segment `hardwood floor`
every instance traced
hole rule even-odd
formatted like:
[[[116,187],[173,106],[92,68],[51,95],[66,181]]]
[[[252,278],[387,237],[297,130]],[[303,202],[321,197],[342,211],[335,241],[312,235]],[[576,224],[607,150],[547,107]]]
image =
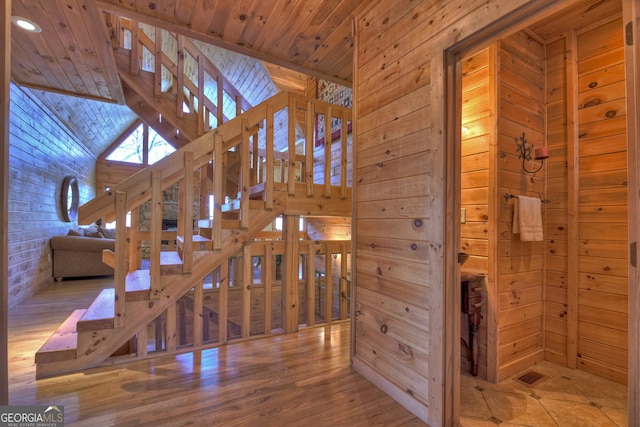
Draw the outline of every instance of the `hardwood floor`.
[[[349,362],[349,323],[303,330],[299,333],[252,341],[198,352],[134,362],[130,364],[98,368],[82,373],[35,381],[34,353],[73,309],[86,307],[102,288],[111,286],[109,278],[55,282],[34,297],[9,311],[9,341],[10,405],[63,405],[66,426],[214,426],[374,426],[422,426],[426,425],[352,369]]]

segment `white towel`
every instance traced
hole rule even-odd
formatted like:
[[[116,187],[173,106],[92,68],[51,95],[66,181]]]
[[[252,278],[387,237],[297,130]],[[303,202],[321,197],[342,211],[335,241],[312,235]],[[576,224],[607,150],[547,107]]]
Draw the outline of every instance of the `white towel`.
[[[543,233],[541,211],[541,199],[533,197],[520,196],[514,199],[514,210],[512,230],[513,234],[520,234],[520,241],[542,241],[544,237]]]

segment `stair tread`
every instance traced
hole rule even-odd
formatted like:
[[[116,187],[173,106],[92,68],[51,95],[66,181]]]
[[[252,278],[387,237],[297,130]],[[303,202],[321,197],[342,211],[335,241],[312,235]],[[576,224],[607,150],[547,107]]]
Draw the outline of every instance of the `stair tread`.
[[[147,291],[150,289],[150,279],[149,270],[136,270],[127,274],[126,283],[126,292]]]
[[[192,241],[195,243],[209,242],[212,240],[204,236],[198,235],[193,235]],[[182,243],[183,241],[184,243],[184,237],[182,236],[176,236],[176,239]]]
[[[35,356],[35,363],[41,363],[52,362],[64,360],[69,360],[75,358],[77,346],[77,331],[76,326],[78,321],[85,313],[87,309],[75,309],[72,313],[52,335],[38,351]]]
[[[183,262],[178,252],[174,251],[166,251],[160,253],[160,262],[161,266],[178,265],[182,265]]]
[[[104,329],[113,328],[113,324],[115,305],[115,288],[107,288],[102,290],[98,296],[94,300],[79,321],[77,328],[78,332],[96,329]]]

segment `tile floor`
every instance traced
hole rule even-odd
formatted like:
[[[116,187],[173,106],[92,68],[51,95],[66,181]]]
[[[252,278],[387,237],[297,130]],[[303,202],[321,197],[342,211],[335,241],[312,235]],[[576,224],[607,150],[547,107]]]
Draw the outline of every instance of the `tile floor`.
[[[576,370],[565,368],[549,362],[541,362],[522,373],[532,370],[542,374],[546,377],[531,387],[517,380],[523,373],[514,376],[498,384],[492,384],[472,376],[463,370],[461,374],[461,388],[460,392],[461,408],[460,427],[522,426],[537,427],[547,426],[560,427],[577,426],[581,427],[620,426],[627,426],[627,387],[617,383]]]

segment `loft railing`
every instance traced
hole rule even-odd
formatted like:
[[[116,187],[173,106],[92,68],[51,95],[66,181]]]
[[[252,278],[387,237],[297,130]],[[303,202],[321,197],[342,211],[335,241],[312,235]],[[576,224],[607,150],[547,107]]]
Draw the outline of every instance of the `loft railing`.
[[[188,37],[114,15],[108,15],[107,24],[112,30],[113,45],[130,51],[129,71],[130,75],[138,75],[142,72],[153,73],[154,82],[153,87],[154,96],[159,97],[164,93],[172,93],[175,97],[175,113],[177,117],[195,116],[198,136],[226,122],[252,107],[248,101],[197,46]]]

